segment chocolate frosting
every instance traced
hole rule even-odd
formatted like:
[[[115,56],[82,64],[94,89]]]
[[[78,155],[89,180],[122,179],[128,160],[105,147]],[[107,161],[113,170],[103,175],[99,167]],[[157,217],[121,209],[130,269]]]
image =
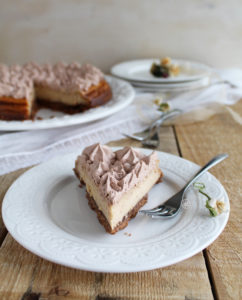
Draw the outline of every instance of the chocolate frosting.
[[[149,173],[153,169],[157,167],[157,162],[158,158],[156,152],[152,152],[150,155],[146,156],[140,152],[130,147],[126,147],[115,152],[109,147],[98,144],[94,144],[84,149],[81,155],[76,159],[76,169],[80,168],[84,168],[89,175],[91,176],[98,187],[100,192],[110,203],[114,203],[119,200],[122,195],[128,190],[144,179]]]
[[[33,93],[33,82],[31,78],[26,73],[20,65],[14,65],[10,67],[6,65],[2,64],[0,64],[0,96],[12,97],[17,99],[21,99],[26,98],[30,100]]]
[[[51,88],[51,89],[64,91],[65,92],[77,92],[85,90],[88,90],[90,86],[98,84],[103,77],[103,73],[95,67],[89,64],[85,64],[81,66],[80,64],[76,62],[68,64],[61,62],[59,62],[53,65],[49,64],[45,64],[41,65],[31,62],[23,66],[26,73],[33,79],[35,84],[41,86],[46,86]]]
[[[9,67],[5,65],[0,65],[0,96],[9,96],[18,99],[25,98],[30,99],[33,88],[34,85],[39,86],[48,87],[54,90],[65,92],[81,92],[86,91],[93,85],[98,85],[103,78],[103,73],[95,67],[89,64],[79,65],[81,64],[75,62],[68,64],[60,62],[53,65],[49,64],[39,64],[31,62],[22,66],[18,65],[11,66]]]

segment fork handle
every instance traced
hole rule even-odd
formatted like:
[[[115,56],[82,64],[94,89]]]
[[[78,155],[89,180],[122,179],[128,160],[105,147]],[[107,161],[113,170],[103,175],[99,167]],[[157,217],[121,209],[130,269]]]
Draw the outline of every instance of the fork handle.
[[[159,119],[154,122],[154,124],[152,124],[152,127],[158,127],[166,120],[175,116],[176,115],[181,113],[182,111],[179,109],[174,109],[172,110],[167,112],[162,115]]]
[[[208,162],[205,166],[201,168],[191,180],[186,184],[184,188],[184,192],[189,188],[191,184],[195,181],[209,169],[211,168],[222,161],[229,156],[225,152],[224,154],[220,154],[216,156]]]
[[[163,114],[159,119],[155,120],[149,128],[149,133],[146,138],[145,140],[147,140],[151,138],[151,137],[155,135],[158,129],[163,123],[165,121],[175,116],[176,115],[181,113],[181,110],[179,109],[174,109],[170,111],[167,111],[169,112]]]

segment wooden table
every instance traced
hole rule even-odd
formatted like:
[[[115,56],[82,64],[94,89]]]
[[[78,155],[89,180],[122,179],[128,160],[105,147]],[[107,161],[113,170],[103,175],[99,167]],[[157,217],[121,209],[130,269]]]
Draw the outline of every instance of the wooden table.
[[[242,299],[241,279],[242,275],[241,252],[242,236],[241,217],[242,155],[242,127],[234,121],[228,113],[224,113],[215,116],[207,121],[188,125],[161,128],[160,133],[161,143],[159,150],[164,151],[178,155],[202,165],[218,153],[226,152],[231,156],[227,160],[210,170],[221,182],[225,187],[231,200],[231,212],[229,222],[221,236],[208,248],[187,260],[172,266],[151,271],[128,274],[115,274],[95,273],[76,270],[54,264],[40,258],[26,250],[9,235],[0,218],[0,300],[6,300],[19,299],[23,300],[72,299],[179,299],[187,300],[207,299]],[[5,193],[14,180],[27,169],[23,169],[0,177],[0,204]],[[109,144],[113,146],[122,146],[126,145],[141,146],[140,144],[129,140],[116,141]],[[242,100],[234,107],[242,116]]]

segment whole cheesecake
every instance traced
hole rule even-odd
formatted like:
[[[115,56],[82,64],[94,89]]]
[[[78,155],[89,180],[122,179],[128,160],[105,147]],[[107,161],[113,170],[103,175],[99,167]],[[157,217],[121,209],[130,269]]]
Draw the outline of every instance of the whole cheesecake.
[[[98,220],[104,227],[107,232],[113,234],[127,226],[130,219],[136,216],[139,209],[147,202],[149,190],[157,183],[160,182],[163,175],[159,167],[159,162],[156,151],[147,156],[140,152],[130,147],[126,147],[113,153],[112,148],[98,144],[94,144],[84,149],[82,153],[76,160],[74,170],[81,183],[86,186],[86,193],[89,205],[97,214]]]
[[[112,91],[103,74],[99,69],[89,64],[81,65],[77,63],[68,64],[61,62],[53,65],[49,64],[39,64],[31,62],[22,66],[16,65],[12,66],[0,65],[0,119],[11,120],[25,120],[33,117],[37,103],[43,107],[49,108],[68,113],[75,113],[104,104],[112,98]]]

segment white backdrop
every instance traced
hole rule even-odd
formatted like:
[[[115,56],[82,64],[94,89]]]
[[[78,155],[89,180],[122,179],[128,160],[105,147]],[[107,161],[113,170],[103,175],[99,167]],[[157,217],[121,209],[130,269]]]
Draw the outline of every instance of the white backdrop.
[[[162,56],[168,55],[173,57],[199,60],[218,68],[231,67],[242,67],[242,0],[236,0],[142,0],[46,0],[36,1],[16,0],[0,0],[0,61],[8,63],[22,63],[29,60],[46,61],[54,62],[58,60],[73,61],[88,61],[100,67],[107,72],[112,64],[127,59]]]

